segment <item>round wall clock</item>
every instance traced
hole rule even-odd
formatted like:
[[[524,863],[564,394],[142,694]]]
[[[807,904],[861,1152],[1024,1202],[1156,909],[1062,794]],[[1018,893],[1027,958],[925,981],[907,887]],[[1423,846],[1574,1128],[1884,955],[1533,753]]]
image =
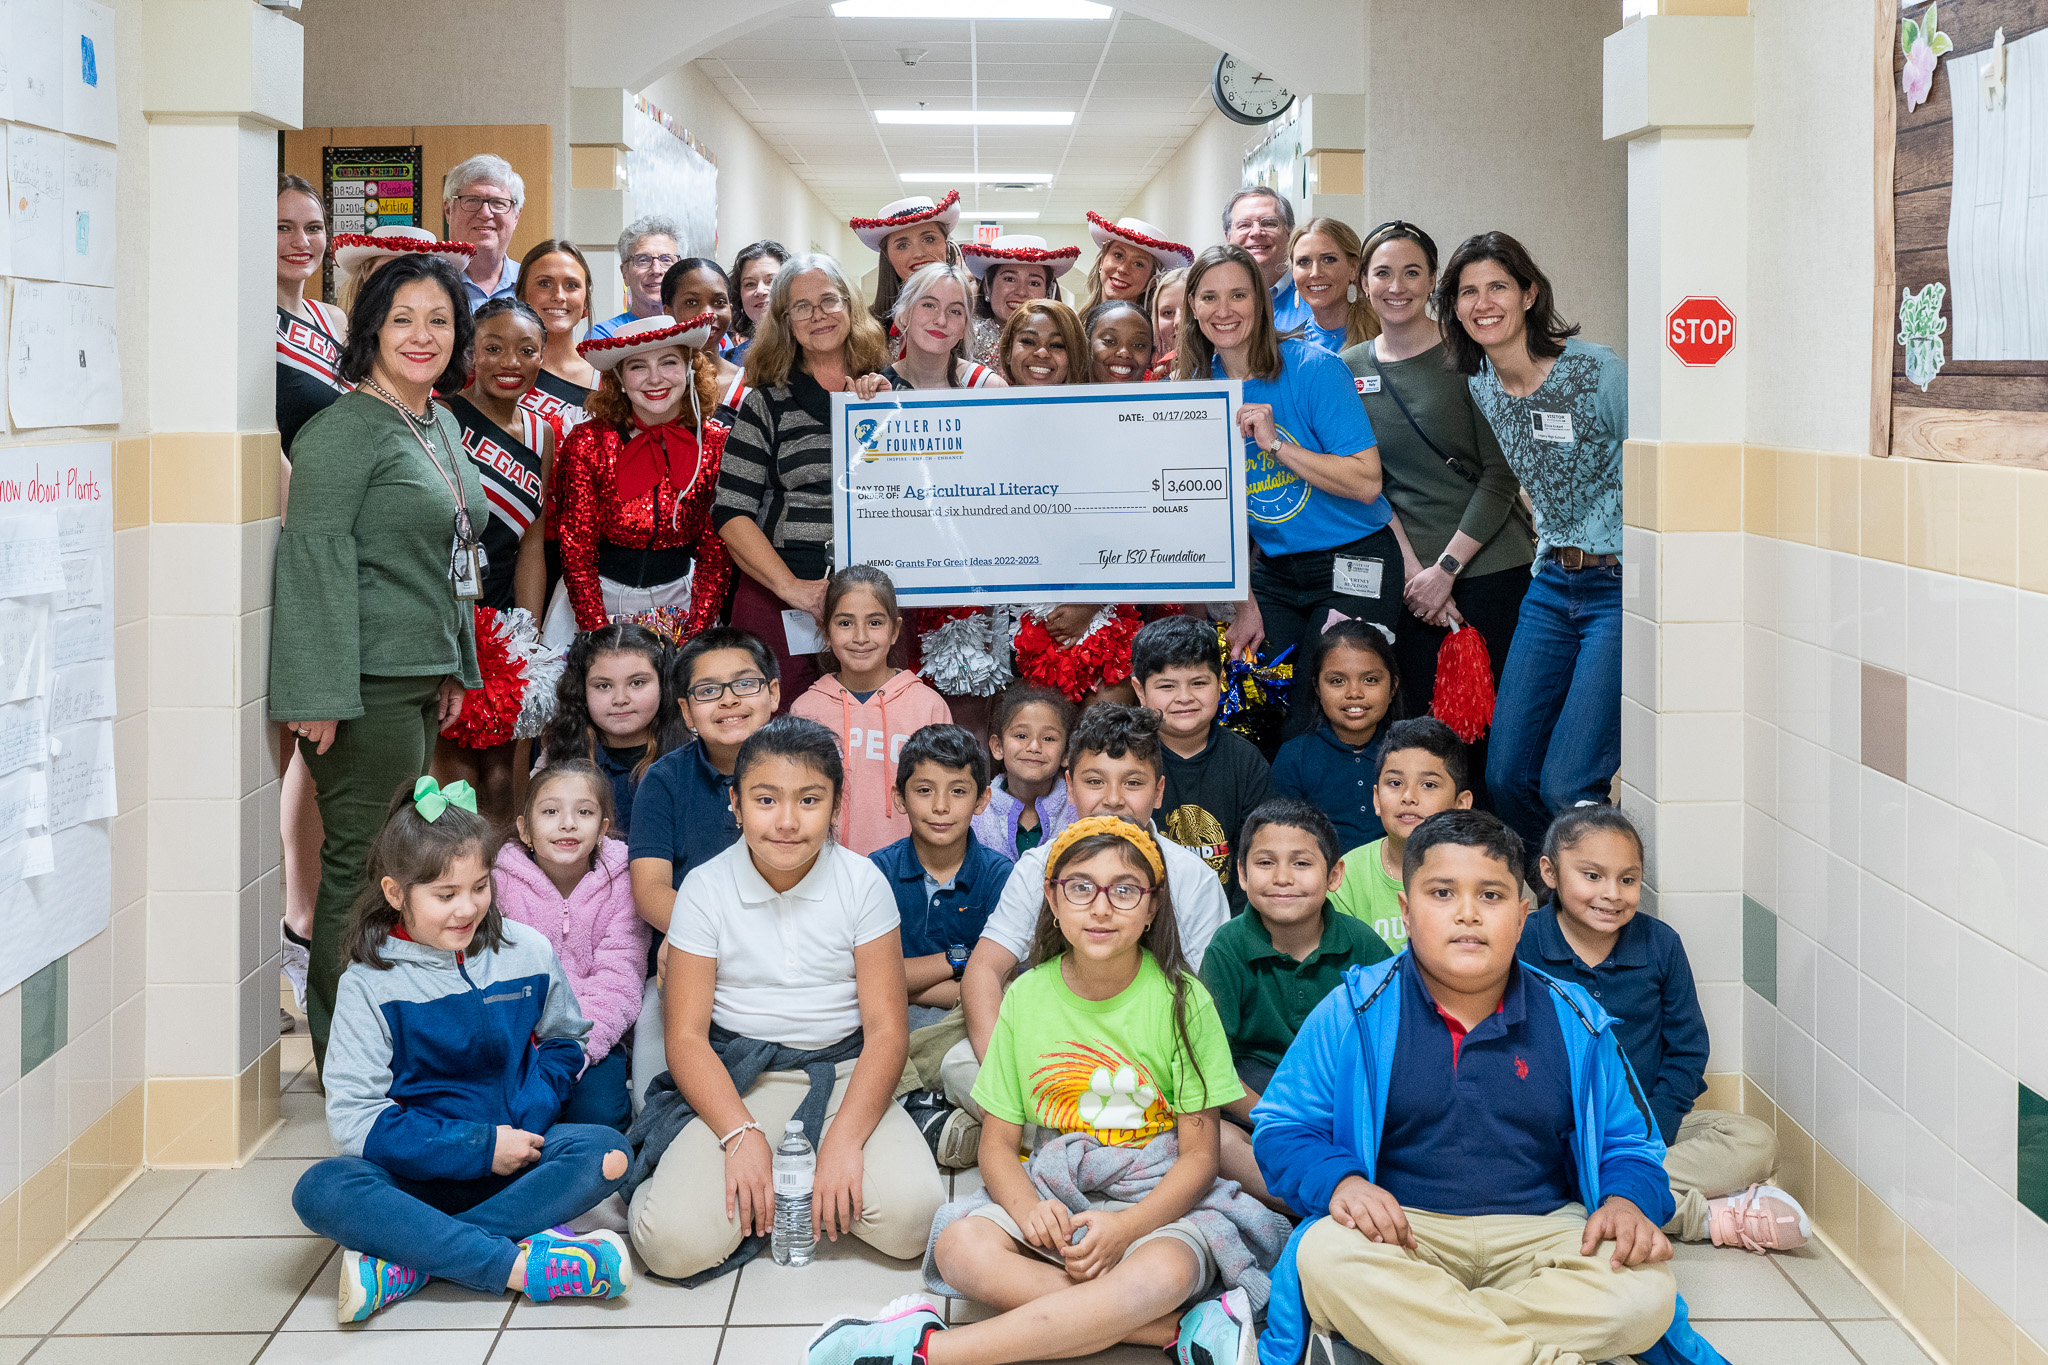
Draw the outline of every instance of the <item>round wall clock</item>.
[[[1296,97],[1275,78],[1260,71],[1251,63],[1226,53],[1219,58],[1212,81],[1212,96],[1219,110],[1232,120],[1247,125],[1262,125],[1276,118],[1291,106]]]

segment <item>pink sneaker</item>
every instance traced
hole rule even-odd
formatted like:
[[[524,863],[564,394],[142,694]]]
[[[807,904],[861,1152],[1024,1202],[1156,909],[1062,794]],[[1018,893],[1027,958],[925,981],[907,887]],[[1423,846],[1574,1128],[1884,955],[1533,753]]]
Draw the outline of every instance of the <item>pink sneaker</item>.
[[[1782,1189],[1768,1185],[1753,1185],[1743,1192],[1709,1201],[1709,1233],[1714,1246],[1734,1245],[1757,1254],[1797,1248],[1807,1242],[1811,1229],[1808,1217],[1797,1201]]]

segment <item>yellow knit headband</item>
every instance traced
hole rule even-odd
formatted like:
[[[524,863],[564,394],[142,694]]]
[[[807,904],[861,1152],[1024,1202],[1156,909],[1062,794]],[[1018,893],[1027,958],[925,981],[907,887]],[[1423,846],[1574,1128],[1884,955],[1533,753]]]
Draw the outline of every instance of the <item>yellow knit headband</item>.
[[[1047,877],[1050,881],[1064,851],[1080,840],[1097,835],[1111,835],[1122,839],[1134,846],[1142,855],[1158,881],[1163,884],[1166,876],[1161,855],[1156,842],[1145,829],[1119,817],[1109,816],[1096,816],[1080,820],[1068,826],[1052,844],[1046,863]]]

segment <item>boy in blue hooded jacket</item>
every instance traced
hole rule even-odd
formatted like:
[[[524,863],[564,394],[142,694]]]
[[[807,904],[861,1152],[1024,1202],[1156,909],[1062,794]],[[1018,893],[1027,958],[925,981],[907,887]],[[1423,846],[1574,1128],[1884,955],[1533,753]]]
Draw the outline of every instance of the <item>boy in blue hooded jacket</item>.
[[[1722,1357],[1690,1328],[1668,1265],[1672,1249],[1660,1229],[1673,1210],[1656,1126],[1607,1016],[1583,991],[1515,961],[1527,904],[1519,896],[1520,840],[1492,814],[1454,809],[1429,818],[1410,837],[1403,862],[1408,949],[1387,963],[1355,968],[1309,1017],[1254,1111],[1254,1151],[1270,1188],[1304,1218],[1275,1273],[1266,1329],[1255,1348],[1261,1365],[1335,1362],[1335,1337],[1389,1365],[1579,1365],[1633,1354],[1649,1365],[1709,1365]],[[1219,1321],[1182,1333],[1205,1342],[1216,1365],[1253,1358],[1249,1324],[1240,1324],[1235,1360]],[[1229,1314],[1220,1300],[1202,1306],[1211,1317]]]

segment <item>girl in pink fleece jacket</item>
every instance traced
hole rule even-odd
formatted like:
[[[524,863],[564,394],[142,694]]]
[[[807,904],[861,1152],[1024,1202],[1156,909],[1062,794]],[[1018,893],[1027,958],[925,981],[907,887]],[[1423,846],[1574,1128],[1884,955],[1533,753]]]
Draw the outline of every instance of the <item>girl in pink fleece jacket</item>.
[[[791,707],[791,713],[823,724],[840,740],[847,775],[836,837],[845,848],[864,856],[910,835],[909,821],[895,800],[897,757],[910,735],[928,724],[952,723],[951,711],[943,698],[913,673],[895,667],[890,657],[903,627],[892,581],[884,570],[860,564],[836,572],[827,583],[823,617],[837,669],[811,686]]]
[[[620,1040],[639,1015],[651,935],[634,907],[625,844],[606,836],[611,822],[611,786],[591,761],[578,759],[551,764],[531,779],[524,811],[516,819],[517,841],[504,844],[495,861],[494,891],[501,913],[546,934],[591,1030],[586,1039],[586,1064],[556,1121],[601,1124],[623,1131],[629,1123],[629,1055]]]

